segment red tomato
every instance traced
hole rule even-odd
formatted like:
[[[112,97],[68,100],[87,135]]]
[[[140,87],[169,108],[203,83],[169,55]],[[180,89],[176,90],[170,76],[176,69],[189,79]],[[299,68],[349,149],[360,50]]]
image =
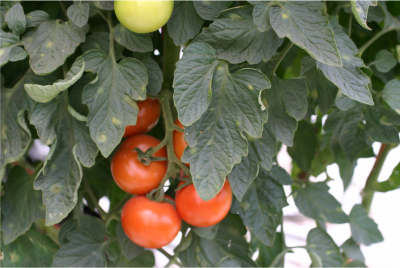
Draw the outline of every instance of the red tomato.
[[[128,137],[139,134],[143,134],[151,130],[157,123],[159,119],[161,111],[161,107],[159,101],[153,98],[147,98],[147,99],[138,103],[139,111],[137,117],[137,121],[136,125],[132,125],[126,126],[125,132],[123,137]]]
[[[146,135],[136,135],[125,140],[119,147],[112,159],[111,164],[111,170],[114,180],[121,189],[129,193],[137,195],[145,194],[158,187],[167,171],[167,161],[152,161],[148,167],[138,160],[138,153],[132,149],[138,148],[144,152],[151,147],[155,147],[161,142],[153,137]],[[154,157],[167,157],[167,151],[165,146],[153,154]]]
[[[182,219],[186,222],[197,227],[208,227],[216,224],[223,220],[228,213],[230,209],[232,201],[232,192],[228,180],[226,180],[224,185],[220,192],[215,197],[208,201],[203,201],[197,193],[193,184],[192,184],[176,192],[175,201],[177,210]],[[179,185],[183,184],[182,181]]]
[[[160,248],[172,242],[180,230],[182,222],[180,217],[173,205],[165,202],[161,203],[151,201],[145,196],[137,196],[132,198],[124,205],[121,216],[121,221],[123,229],[127,236],[135,243],[140,246],[147,248]],[[170,199],[172,198],[165,196]]]
[[[180,132],[175,130],[174,132],[173,130],[173,136],[174,152],[180,161],[184,151],[184,150],[188,145],[184,138],[184,133]],[[179,120],[180,119],[176,119],[174,123],[178,126],[182,128],[184,128],[184,127]],[[187,163],[184,163],[188,166],[191,166]]]

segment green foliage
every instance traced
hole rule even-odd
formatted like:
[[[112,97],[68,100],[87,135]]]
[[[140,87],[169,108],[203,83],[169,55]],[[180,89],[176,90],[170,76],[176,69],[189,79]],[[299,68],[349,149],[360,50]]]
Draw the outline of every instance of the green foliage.
[[[182,239],[172,256],[162,250],[173,265],[195,267],[226,267],[283,266],[285,254],[293,251],[285,243],[283,207],[288,206],[288,190],[301,214],[316,221],[318,227],[308,233],[306,246],[293,247],[307,249],[314,267],[365,267],[365,259],[359,247],[381,242],[383,237],[376,223],[367,215],[374,192],[394,191],[400,189],[400,165],[396,166],[388,179],[378,183],[378,176],[388,152],[399,144],[400,120],[400,75],[398,33],[400,29],[399,2],[357,1],[346,2],[326,1],[175,1],[173,14],[161,32],[138,34],[127,30],[115,17],[112,1],[74,1],[64,2],[0,1],[1,124],[0,172],[1,178],[1,266],[69,266],[154,267],[154,253],[135,244],[125,235],[120,220],[121,209],[130,196],[122,191],[113,180],[110,167],[113,154],[122,140],[126,125],[136,125],[139,110],[137,102],[149,96],[159,98],[163,106],[163,120],[148,134],[158,137],[171,137],[173,120],[178,118],[185,127],[184,135],[188,145],[181,160],[191,168],[175,159],[171,144],[167,144],[169,162],[168,193],[174,196],[181,167],[189,175],[200,197],[207,201],[216,196],[228,178],[234,197],[230,213],[218,224],[205,228],[182,225]],[[329,192],[327,165],[338,164],[345,191],[350,184],[359,158],[375,157],[372,148],[374,141],[384,144],[364,189],[362,205],[355,205],[349,215],[342,211],[341,205]],[[350,223],[352,236],[339,247],[324,228],[326,222],[338,224]],[[39,139],[51,149],[44,162],[31,163],[28,151],[34,139]],[[279,164],[277,154],[284,144],[294,164],[290,175]],[[110,199],[110,211],[104,211],[98,204],[102,196]],[[322,174],[327,176],[324,182],[309,179]]]

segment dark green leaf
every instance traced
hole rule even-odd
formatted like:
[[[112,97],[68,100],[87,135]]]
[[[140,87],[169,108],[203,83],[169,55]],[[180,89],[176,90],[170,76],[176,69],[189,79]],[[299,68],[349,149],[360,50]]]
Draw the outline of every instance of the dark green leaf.
[[[382,91],[382,95],[384,99],[389,105],[392,108],[398,112],[400,111],[400,81],[395,79],[393,79],[386,84],[384,90]]]
[[[28,54],[26,50],[21,47],[17,46],[16,47],[12,47],[9,54],[9,60],[13,62],[22,60],[26,58]]]
[[[375,6],[377,5],[377,1],[372,0],[351,0],[351,9],[356,19],[361,26],[369,30],[372,30],[367,26],[367,22],[368,12],[369,6]]]
[[[306,249],[310,252],[315,253],[320,259],[322,263],[323,267],[341,267],[343,264],[343,260],[339,249],[331,237],[323,230],[318,228],[314,228],[308,233],[307,238],[307,244]]]
[[[283,185],[291,185],[293,182],[291,177],[284,169],[277,165],[274,165],[271,170],[268,173],[269,176],[279,183]]]
[[[213,239],[214,239],[216,235],[219,228],[219,224],[217,224],[212,226],[203,228],[197,227],[191,227],[194,233],[201,237],[212,240]]]
[[[15,165],[11,170],[7,177],[7,181],[3,189],[5,193],[2,197],[1,203],[2,209],[2,219],[1,226],[3,234],[4,243],[8,244],[14,241],[17,237],[26,232],[34,221],[44,218],[44,207],[41,201],[41,196],[40,192],[33,189],[34,176],[27,173],[24,168]]]
[[[400,162],[393,170],[392,174],[391,175],[388,180],[381,182],[378,183],[376,187],[377,191],[382,192],[393,191],[391,190],[399,189],[400,187]]]
[[[270,247],[265,245],[258,240],[259,239],[256,240],[258,245],[259,253],[258,257],[256,261],[259,267],[270,267],[270,266],[277,255],[278,257],[279,253],[281,253],[284,248],[284,244],[283,237],[282,233],[278,232],[277,232],[273,243]],[[279,267],[283,267],[284,265],[284,260],[282,257],[281,259],[276,266]],[[252,240],[254,239],[252,234]]]
[[[254,69],[243,69],[233,74],[229,73],[228,67],[228,63],[221,63],[214,74],[212,84],[212,97],[210,105],[208,109],[196,123],[185,130],[189,135],[185,137],[190,146],[186,148],[182,157],[182,161],[189,163],[195,187],[201,198],[205,200],[210,200],[222,189],[226,176],[231,172],[233,165],[241,161],[241,157],[247,155],[247,144],[243,136],[242,131],[253,137],[261,137],[263,125],[267,119],[267,114],[263,109],[259,101],[262,90],[269,87],[269,81],[262,73]]]
[[[114,8],[114,1],[94,1],[95,6],[100,9],[105,10],[113,10]]]
[[[31,12],[26,15],[26,26],[27,28],[32,27],[37,27],[42,23],[50,20],[50,15],[45,12],[41,10],[38,10]]]
[[[293,193],[294,200],[296,205],[301,213],[308,217],[326,222],[335,223],[345,223],[349,221],[348,216],[342,211],[340,203],[328,192],[329,188],[324,182],[320,182],[316,183],[308,183],[305,187],[301,188],[296,188]]]
[[[130,240],[126,235],[122,227],[121,223],[120,221],[117,225],[116,233],[121,249],[121,251],[124,256],[127,260],[131,260],[135,258],[140,254],[143,252],[144,248],[137,245]]]
[[[400,20],[395,17],[387,10],[386,3],[381,1],[379,1],[379,5],[384,13],[385,17],[384,20],[384,30],[400,30]]]
[[[263,32],[258,31],[257,26],[253,23],[252,10],[253,10],[252,6],[245,6],[245,7],[230,9],[222,13],[208,28],[203,30],[201,34],[194,41],[202,41],[210,44],[215,48],[218,58],[226,60],[232,63],[240,63],[246,61],[251,64],[255,64],[260,62],[269,60],[276,52],[277,48],[282,44],[283,40],[277,36],[273,29]]]
[[[117,261],[109,263],[108,264],[109,267],[154,267],[155,263],[155,259],[154,254],[150,251],[145,249],[142,253],[135,258],[131,260],[126,259],[125,257],[121,255],[119,259]]]
[[[16,36],[10,33],[7,33],[2,30],[0,30],[0,64],[1,66],[5,64],[9,61],[10,55],[11,50],[15,47],[21,44],[18,36]]]
[[[192,233],[192,241],[190,245],[184,250],[179,252],[178,256],[182,263],[185,267],[209,267],[210,265],[205,259],[202,254],[199,248],[199,240],[200,238],[196,235]]]
[[[181,45],[185,43],[190,39],[194,38],[199,32],[203,24],[204,20],[197,14],[196,10],[192,1],[174,1],[174,7],[173,12],[167,24],[168,29],[168,33],[172,38],[174,42],[177,46]]]
[[[213,21],[220,13],[222,11],[228,8],[232,3],[232,1],[194,1],[194,6],[197,12],[202,18],[206,20]]]
[[[97,237],[97,235],[102,233],[103,231],[104,233],[104,226],[100,219],[99,218],[83,214],[78,214],[77,218],[75,219],[69,220],[62,224],[62,226],[60,230],[58,239],[59,241],[62,245],[68,243],[68,241],[67,237],[69,233],[79,230],[84,231],[91,235],[93,237]]]
[[[25,34],[22,40],[23,43],[30,56],[30,65],[34,72],[38,74],[47,74],[52,72],[64,63],[67,57],[72,54],[80,43],[85,41],[86,35],[89,29],[88,25],[81,28],[75,25],[71,22],[67,22],[63,23],[58,20],[52,20],[50,21],[46,21],[40,24],[39,27]]]
[[[95,50],[97,49],[102,50],[108,54],[109,53],[110,37],[109,33],[101,32],[97,32],[87,37],[86,40],[81,46],[83,53],[85,53],[91,50]],[[116,59],[120,59],[122,56],[122,52],[124,48],[123,46],[118,43],[114,42],[114,51]]]
[[[237,260],[231,257],[227,257],[223,258],[218,264],[217,267],[242,267],[240,262]]]
[[[376,54],[374,62],[375,66],[379,72],[384,73],[386,73],[390,71],[397,63],[396,59],[394,58],[393,54],[386,50],[381,50]]]
[[[318,151],[317,154],[313,160],[312,160],[310,172],[312,176],[316,177],[321,174],[321,173],[326,172],[326,167],[334,162],[335,159],[334,154],[331,148],[327,147],[321,151]]]
[[[141,60],[141,63],[146,67],[147,71],[148,79],[147,90],[147,94],[150,95],[157,95],[161,89],[163,80],[163,75],[162,71],[157,62],[150,57],[148,57],[143,60]]]
[[[372,97],[368,87],[370,80],[360,69],[364,64],[361,58],[355,56],[359,51],[354,43],[343,30],[339,24],[337,18],[331,17],[329,21],[331,27],[335,35],[335,39],[340,53],[343,64],[342,67],[328,65],[317,61],[317,67],[322,70],[326,77],[342,91],[346,95],[355,100],[369,105],[373,105]]]
[[[193,238],[195,235],[191,232],[190,232],[185,236],[183,236],[179,244],[174,250],[174,254],[176,254],[182,251],[185,251],[191,245]],[[195,228],[199,228],[197,227],[192,227]],[[201,227],[200,229],[202,229]],[[215,238],[215,235],[214,236]]]
[[[350,238],[344,242],[341,247],[346,255],[348,257],[353,260],[357,260],[363,262],[365,262],[365,258],[361,250],[359,245],[357,243],[353,238]]]
[[[125,28],[122,24],[118,24],[114,29],[114,38],[118,43],[132,51],[137,52],[144,52],[153,51],[153,45],[152,40],[149,34],[140,34],[132,32]]]
[[[352,233],[354,240],[368,246],[374,243],[383,242],[383,236],[379,230],[377,225],[372,219],[368,217],[367,211],[360,205],[356,204],[350,213],[349,218],[350,225]]]
[[[364,113],[367,125],[367,130],[369,135],[373,141],[384,143],[395,143],[393,144],[399,143],[399,132],[394,126],[381,124],[380,120],[383,116],[382,112],[381,107],[376,104],[376,105],[370,107],[366,107]]]
[[[26,19],[22,5],[18,3],[14,5],[13,5],[9,11],[7,13],[5,19],[8,25],[8,26],[13,33],[17,35],[24,33],[26,28]]]
[[[32,228],[24,234],[19,237],[13,242],[7,245],[3,245],[3,239],[1,242],[2,260],[0,260],[0,265],[3,267],[50,267],[54,255],[58,249],[58,246],[47,236],[37,232]]]
[[[74,24],[80,27],[81,27],[85,26],[88,21],[89,17],[89,12],[90,8],[88,3],[83,3],[80,1],[77,3],[75,3],[68,8],[67,13],[68,17],[72,20]]]
[[[335,103],[336,107],[340,109],[342,111],[346,111],[352,108],[356,105],[356,101],[343,94],[342,91],[338,91],[335,101]]]
[[[87,104],[89,108],[88,125],[90,130],[91,138],[95,141],[103,156],[108,157],[109,155],[120,142],[127,125],[135,125],[138,111],[138,106],[134,100],[144,100],[146,97],[146,87],[148,80],[145,67],[139,61],[132,58],[126,58],[117,63],[111,56],[100,50],[93,50],[84,54],[83,58],[85,62],[85,71],[89,71],[97,74],[97,78],[91,83],[84,88],[83,97],[83,103]]]

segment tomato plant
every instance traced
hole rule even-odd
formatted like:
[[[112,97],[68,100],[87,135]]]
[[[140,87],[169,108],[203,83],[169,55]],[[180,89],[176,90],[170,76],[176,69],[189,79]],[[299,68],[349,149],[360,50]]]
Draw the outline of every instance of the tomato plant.
[[[396,263],[397,259],[390,260],[390,230],[378,212],[386,211],[382,203],[375,201],[375,193],[388,202],[400,187],[399,141],[400,125],[400,1],[345,1],[0,1],[1,131],[0,147],[1,205],[0,267],[53,266],[152,267],[156,265],[187,267],[251,267],[288,266],[293,259],[300,260],[303,267],[345,267],[384,266],[383,261],[375,266],[375,259]],[[300,258],[297,248],[307,252],[310,258]],[[155,251],[166,256],[156,260]],[[338,232],[334,228],[345,228],[348,232]],[[368,173],[364,177],[359,174],[360,169]],[[398,215],[393,208],[390,215]]]

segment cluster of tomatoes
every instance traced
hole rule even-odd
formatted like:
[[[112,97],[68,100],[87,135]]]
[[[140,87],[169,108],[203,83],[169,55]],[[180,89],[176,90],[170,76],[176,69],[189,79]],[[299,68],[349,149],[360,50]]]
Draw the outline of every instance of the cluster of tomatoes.
[[[167,151],[164,146],[151,156],[162,160],[160,161],[152,161],[147,165],[141,161],[136,148],[144,152],[159,145],[160,141],[150,135],[143,135],[156,125],[160,117],[161,107],[157,99],[150,98],[138,103],[139,109],[136,126],[127,126],[124,135],[125,139],[114,154],[111,164],[112,175],[119,188],[135,196],[124,205],[121,216],[122,226],[126,234],[134,243],[147,248],[159,248],[171,243],[181,229],[182,219],[190,225],[198,227],[207,227],[217,224],[228,214],[232,200],[232,192],[227,179],[222,190],[212,199],[208,201],[202,200],[197,193],[193,184],[184,187],[176,192],[175,200],[176,208],[169,202],[157,202],[149,199],[146,194],[159,187],[167,171],[168,164],[167,156]],[[182,132],[174,131],[173,136],[174,149],[176,156],[180,159],[187,144]],[[175,124],[183,128],[180,122],[176,119]],[[169,196],[165,198],[172,200]],[[183,180],[179,185],[184,184]]]

